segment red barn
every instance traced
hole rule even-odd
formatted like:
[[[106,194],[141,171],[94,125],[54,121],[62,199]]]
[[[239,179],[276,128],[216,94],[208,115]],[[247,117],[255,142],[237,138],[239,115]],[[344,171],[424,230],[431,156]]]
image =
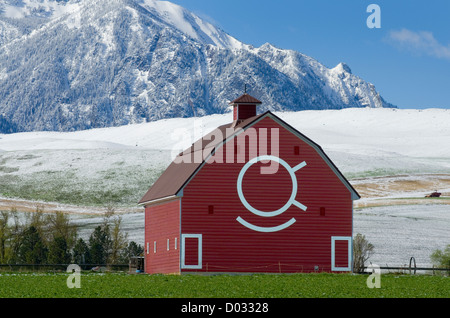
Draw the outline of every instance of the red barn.
[[[193,144],[191,148],[180,154],[150,189],[140,202],[145,208],[145,261],[146,273],[174,274],[189,273],[292,273],[321,271],[330,272],[347,272],[352,270],[353,204],[360,196],[324,152],[321,147],[271,112],[257,115],[257,106],[262,103],[246,93],[231,103],[234,107],[234,122],[220,127]]]

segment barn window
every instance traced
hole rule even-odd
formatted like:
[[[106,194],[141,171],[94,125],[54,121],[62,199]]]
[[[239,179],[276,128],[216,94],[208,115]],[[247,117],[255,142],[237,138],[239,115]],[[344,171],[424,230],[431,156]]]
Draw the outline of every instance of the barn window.
[[[325,216],[326,214],[326,208],[325,207],[321,207],[320,210],[320,216]]]
[[[157,245],[155,240],[154,242],[154,253],[158,252],[157,251]]]
[[[176,251],[178,247],[177,246],[177,238],[175,238],[175,244],[174,245]]]
[[[147,255],[150,253],[149,244],[147,241]]]
[[[300,156],[300,147],[299,146],[295,146],[294,149],[294,155],[298,156],[299,154]]]
[[[170,239],[167,239],[167,251],[171,250],[170,249]]]
[[[214,214],[214,206],[212,205],[211,204],[208,208],[208,212],[210,215]]]

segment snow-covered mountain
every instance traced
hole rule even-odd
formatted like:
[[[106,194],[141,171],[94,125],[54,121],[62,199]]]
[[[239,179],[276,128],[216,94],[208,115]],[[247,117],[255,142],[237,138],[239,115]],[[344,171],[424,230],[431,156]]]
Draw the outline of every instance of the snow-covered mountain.
[[[117,126],[166,118],[199,116],[228,112],[228,101],[243,93],[244,85],[248,85],[250,93],[264,102],[261,110],[273,110],[337,109],[352,107],[393,107],[380,96],[373,85],[352,74],[350,68],[342,63],[331,70],[310,57],[294,51],[280,49],[268,44],[255,48],[241,42],[180,6],[165,1],[147,0],[0,0],[0,132],[44,130],[68,131],[99,127]]]

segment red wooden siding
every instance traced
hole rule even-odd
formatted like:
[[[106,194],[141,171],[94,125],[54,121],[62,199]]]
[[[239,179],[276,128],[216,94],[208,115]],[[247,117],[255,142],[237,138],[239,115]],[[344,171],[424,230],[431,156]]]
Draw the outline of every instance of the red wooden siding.
[[[296,201],[306,206],[307,213],[292,205],[285,213],[275,217],[267,218],[255,215],[244,207],[237,193],[237,179],[245,163],[223,164],[218,163],[206,164],[195,176],[184,190],[181,229],[182,234],[202,234],[202,270],[183,270],[184,272],[195,271],[222,272],[309,272],[318,269],[322,271],[331,271],[331,237],[352,237],[352,204],[351,193],[314,148],[280,125],[268,116],[252,127],[258,129],[269,128],[268,134],[270,143],[270,128],[278,128],[280,144],[278,156],[294,168],[305,160],[308,165],[295,173],[299,187]],[[247,171],[243,180],[243,191],[246,199],[254,208],[264,211],[271,211],[279,209],[287,202],[292,191],[292,182],[286,169],[280,166],[277,175],[261,175],[258,168],[262,164],[256,164]],[[285,230],[274,233],[262,233],[254,231],[237,222],[238,216],[258,227],[272,227],[281,225],[295,218],[296,222]],[[224,155],[225,146],[216,152],[216,156]],[[214,213],[210,213],[210,206],[214,206]],[[338,256],[339,263],[346,262]],[[339,255],[342,253],[338,244]]]
[[[234,107],[234,120],[243,120],[256,116],[257,110],[257,106],[255,105],[249,105],[245,104],[243,105],[239,105]]]
[[[349,261],[348,256],[349,253],[348,248],[348,242],[346,241],[336,241],[335,244],[335,262],[334,266],[336,267],[343,268],[347,268],[348,266]]]
[[[184,242],[184,252],[185,260],[184,265],[187,266],[198,266],[199,264],[199,238],[186,238]]]
[[[145,210],[145,261],[146,273],[153,274],[171,274],[180,272],[180,200],[173,201],[153,206],[147,206]],[[154,249],[156,241],[156,254]]]

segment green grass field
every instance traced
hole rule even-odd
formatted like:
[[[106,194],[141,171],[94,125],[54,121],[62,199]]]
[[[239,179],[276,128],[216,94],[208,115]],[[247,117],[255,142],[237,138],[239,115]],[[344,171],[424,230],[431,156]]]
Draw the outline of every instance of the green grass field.
[[[381,276],[381,289],[368,289],[366,282],[369,275],[330,274],[263,275],[255,275],[233,276],[227,275],[205,276],[169,276],[131,275],[123,273],[82,273],[80,278],[81,288],[77,289],[69,289],[67,285],[68,273],[0,273],[0,298],[235,298],[377,298],[450,298],[450,277],[421,275],[416,276],[387,274]]]

